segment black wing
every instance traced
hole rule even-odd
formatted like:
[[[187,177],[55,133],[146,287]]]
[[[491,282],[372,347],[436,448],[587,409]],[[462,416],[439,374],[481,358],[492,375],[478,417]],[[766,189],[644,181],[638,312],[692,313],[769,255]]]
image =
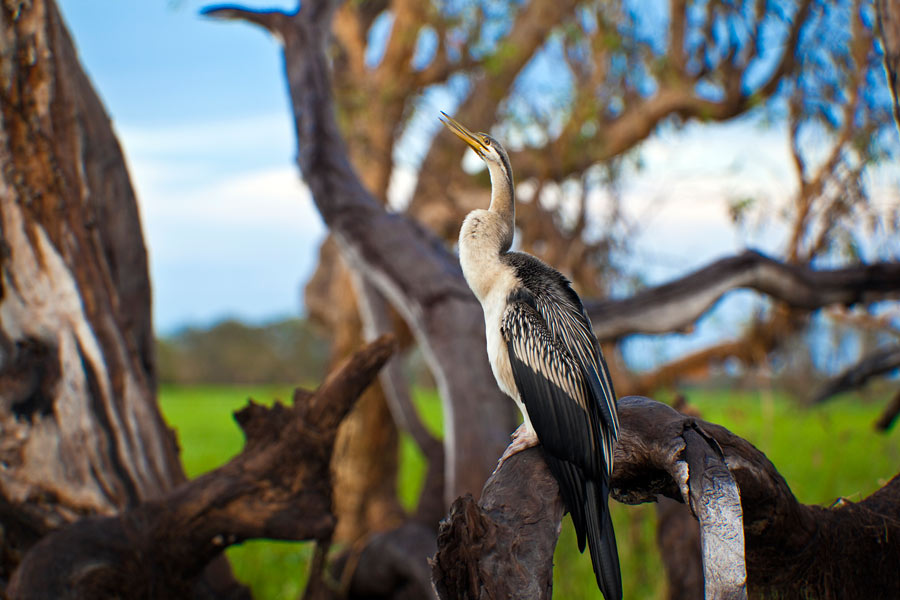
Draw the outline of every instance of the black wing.
[[[593,335],[580,307],[535,298],[526,290],[520,290],[509,302],[501,327],[507,346],[514,379],[529,418],[546,452],[547,463],[559,483],[565,504],[571,513],[578,537],[579,548],[583,551],[587,539],[598,584],[607,600],[621,597],[621,579],[615,540],[607,506],[609,479],[612,467],[612,453],[617,431],[615,397]]]

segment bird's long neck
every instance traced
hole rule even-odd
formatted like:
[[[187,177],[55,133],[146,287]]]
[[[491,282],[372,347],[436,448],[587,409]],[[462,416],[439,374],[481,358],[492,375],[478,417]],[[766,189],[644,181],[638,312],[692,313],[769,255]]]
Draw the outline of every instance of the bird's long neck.
[[[489,163],[492,186],[491,204],[488,210],[481,209],[471,212],[465,220],[461,229],[459,243],[461,264],[465,278],[478,299],[484,304],[492,290],[500,284],[508,268],[501,262],[501,256],[509,250],[513,242],[515,213],[513,183],[510,174],[497,164]]]
[[[515,202],[514,187],[511,169],[508,164],[503,166],[489,161],[488,165],[491,179],[492,189],[491,201],[489,211],[498,215],[505,228],[501,242],[500,253],[505,252],[509,250],[512,244],[515,227]]]

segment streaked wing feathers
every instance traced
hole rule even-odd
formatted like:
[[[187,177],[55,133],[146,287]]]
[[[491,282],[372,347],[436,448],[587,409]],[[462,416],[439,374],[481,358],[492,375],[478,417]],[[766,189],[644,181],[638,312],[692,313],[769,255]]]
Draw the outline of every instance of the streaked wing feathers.
[[[530,296],[511,300],[503,319],[502,329],[509,353],[510,363],[519,393],[541,442],[551,454],[561,459],[571,461],[595,477],[601,477],[607,481],[611,470],[615,420],[607,415],[616,413],[603,406],[612,395],[612,389],[604,393],[595,366],[589,362],[585,364],[579,355],[585,353],[585,349],[572,351],[572,345],[578,345],[580,332],[568,330],[554,333]],[[557,323],[566,323],[565,317],[558,317]]]

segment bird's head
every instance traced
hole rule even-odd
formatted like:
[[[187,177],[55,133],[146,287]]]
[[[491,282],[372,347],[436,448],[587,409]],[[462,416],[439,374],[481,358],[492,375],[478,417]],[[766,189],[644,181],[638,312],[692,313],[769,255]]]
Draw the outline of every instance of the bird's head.
[[[487,163],[489,167],[494,166],[498,167],[508,179],[512,181],[512,172],[508,156],[501,144],[494,138],[488,134],[482,132],[474,133],[442,111],[442,123],[470,146],[479,157]]]

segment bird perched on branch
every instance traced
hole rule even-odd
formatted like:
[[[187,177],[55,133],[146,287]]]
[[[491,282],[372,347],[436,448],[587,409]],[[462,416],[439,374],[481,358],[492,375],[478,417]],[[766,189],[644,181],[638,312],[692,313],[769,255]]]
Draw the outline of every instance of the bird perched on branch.
[[[615,538],[608,508],[609,483],[618,428],[616,401],[609,373],[581,301],[562,274],[531,255],[510,251],[515,229],[514,183],[509,158],[500,144],[487,133],[473,133],[443,112],[443,123],[470,146],[488,166],[492,185],[490,208],[472,211],[465,219],[459,235],[459,255],[465,279],[484,309],[489,360],[500,388],[516,402],[524,418],[497,467],[512,454],[542,443],[548,465],[558,483],[567,509],[571,513],[582,553],[587,540],[598,585],[606,600],[618,600],[622,597],[621,578]]]

